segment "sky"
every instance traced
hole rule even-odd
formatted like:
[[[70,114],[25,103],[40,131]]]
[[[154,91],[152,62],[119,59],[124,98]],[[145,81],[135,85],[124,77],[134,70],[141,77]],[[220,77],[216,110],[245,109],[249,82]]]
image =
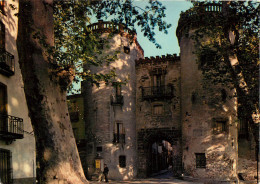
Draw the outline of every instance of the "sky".
[[[168,30],[168,34],[165,34],[158,31],[156,31],[155,39],[162,47],[161,49],[157,49],[153,43],[149,41],[146,37],[144,37],[142,32],[137,27],[137,39],[139,43],[142,47],[144,51],[144,56],[147,57],[154,56],[158,56],[170,54],[175,54],[179,55],[180,51],[177,38],[176,35],[176,30],[181,11],[184,11],[192,7],[192,3],[188,1],[182,0],[184,1],[178,0],[161,0],[162,4],[166,7],[166,11],[165,12],[166,16],[165,20],[169,25],[169,23],[173,26]],[[135,0],[135,4],[138,6],[143,7],[147,4],[147,0]]]

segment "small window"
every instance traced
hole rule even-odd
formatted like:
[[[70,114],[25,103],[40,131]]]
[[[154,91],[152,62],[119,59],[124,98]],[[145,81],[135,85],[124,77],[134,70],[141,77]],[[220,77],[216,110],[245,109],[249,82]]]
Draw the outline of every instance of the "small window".
[[[126,166],[126,156],[122,155],[120,156],[119,157],[119,165],[121,168],[125,168]]]
[[[121,86],[120,85],[116,85],[115,90],[116,88],[116,96],[121,96]]]
[[[0,174],[1,182],[5,184],[13,183],[12,182],[12,176],[11,159],[11,152],[9,150],[1,149],[0,150]]]
[[[130,48],[128,46],[124,46],[124,52],[127,54],[131,53],[130,52]]]
[[[197,93],[196,92],[192,92],[192,94],[191,98],[192,104],[195,104],[197,99],[196,100],[197,97]]]
[[[98,152],[102,152],[102,146],[98,146],[97,148],[96,146],[96,151]]]
[[[224,89],[222,89],[221,92],[221,98],[223,102],[226,102],[227,96],[226,90]]]
[[[216,121],[213,128],[214,134],[217,134],[222,133],[226,131],[226,121]]]
[[[206,158],[205,153],[195,153],[196,157],[196,168],[206,168]]]
[[[7,122],[7,118],[6,120],[7,114],[7,86],[1,83],[0,84],[0,131],[7,131],[7,126],[8,128]]]
[[[123,123],[116,123],[115,131],[114,134],[114,138],[113,142],[116,143],[125,143],[125,131],[123,125]]]
[[[154,105],[153,108],[153,115],[162,115],[163,113],[163,105]]]

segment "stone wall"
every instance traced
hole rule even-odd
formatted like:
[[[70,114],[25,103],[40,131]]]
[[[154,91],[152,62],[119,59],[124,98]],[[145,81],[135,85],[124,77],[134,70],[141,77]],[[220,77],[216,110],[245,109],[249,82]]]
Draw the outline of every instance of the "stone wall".
[[[183,35],[179,40],[181,52],[181,112],[183,139],[183,161],[185,174],[200,178],[206,178],[218,180],[232,180],[236,179],[237,165],[237,129],[236,98],[233,98],[234,92],[221,85],[215,85],[209,80],[204,80],[201,72],[196,61],[196,57],[193,53],[194,49],[193,41],[187,35]],[[196,158],[198,154],[204,154],[205,156],[206,164],[201,168],[196,162]],[[225,100],[222,96],[221,97],[223,89],[226,94]],[[189,34],[190,36],[193,32],[191,30]]]

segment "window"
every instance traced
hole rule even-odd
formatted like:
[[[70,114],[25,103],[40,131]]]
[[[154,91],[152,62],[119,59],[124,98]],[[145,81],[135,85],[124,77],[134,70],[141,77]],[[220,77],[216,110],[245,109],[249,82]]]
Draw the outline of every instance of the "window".
[[[205,153],[195,153],[196,157],[196,168],[206,168],[206,160]]]
[[[213,130],[214,134],[217,134],[222,133],[226,131],[226,121],[222,121],[224,120],[220,121],[216,121],[214,124]]]
[[[130,52],[130,48],[128,46],[124,46],[124,52],[127,54],[131,53]]]
[[[116,85],[115,90],[116,88],[116,96],[121,96],[121,86],[120,85]]]
[[[98,152],[102,152],[102,146],[98,146],[97,148],[96,146],[96,151]]]
[[[113,142],[116,143],[125,143],[125,131],[123,125],[123,123],[116,123],[115,131],[114,134],[114,138]]]
[[[153,115],[163,115],[163,105],[159,104],[155,105],[153,107]]]
[[[226,90],[224,89],[222,89],[221,92],[221,98],[223,102],[226,102],[227,96]]]
[[[157,86],[158,87],[162,85],[162,75],[154,75],[153,78],[153,86]]]
[[[119,165],[121,168],[125,168],[126,166],[126,156],[122,155],[120,156],[119,157]]]
[[[5,184],[9,184],[12,183],[12,176],[11,159],[11,152],[9,150],[1,149],[0,147],[0,174],[1,182]]]
[[[6,85],[0,83],[0,131],[7,131],[7,89]]]
[[[5,49],[5,26],[0,20],[0,49],[3,49],[1,50]]]
[[[192,92],[192,94],[191,98],[192,104],[195,104],[197,99],[196,100],[197,97],[197,93],[196,92]]]

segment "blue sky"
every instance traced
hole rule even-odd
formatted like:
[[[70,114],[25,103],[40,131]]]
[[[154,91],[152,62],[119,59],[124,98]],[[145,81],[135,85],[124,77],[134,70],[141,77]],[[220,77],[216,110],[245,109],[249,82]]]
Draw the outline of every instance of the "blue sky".
[[[158,31],[156,31],[156,35],[155,37],[157,41],[162,47],[162,49],[157,49],[154,44],[150,42],[147,38],[146,39],[137,27],[137,38],[144,51],[144,56],[146,57],[155,56],[159,56],[169,54],[175,54],[179,55],[180,51],[177,38],[176,35],[176,30],[178,23],[179,18],[181,11],[184,11],[192,7],[192,3],[188,1],[182,0],[184,1],[178,0],[163,0],[162,3],[166,8],[166,19],[165,17],[166,22],[172,24],[172,27],[168,30],[168,34],[165,34]],[[138,6],[145,7],[146,3],[147,4],[148,0],[135,0],[135,4]]]

